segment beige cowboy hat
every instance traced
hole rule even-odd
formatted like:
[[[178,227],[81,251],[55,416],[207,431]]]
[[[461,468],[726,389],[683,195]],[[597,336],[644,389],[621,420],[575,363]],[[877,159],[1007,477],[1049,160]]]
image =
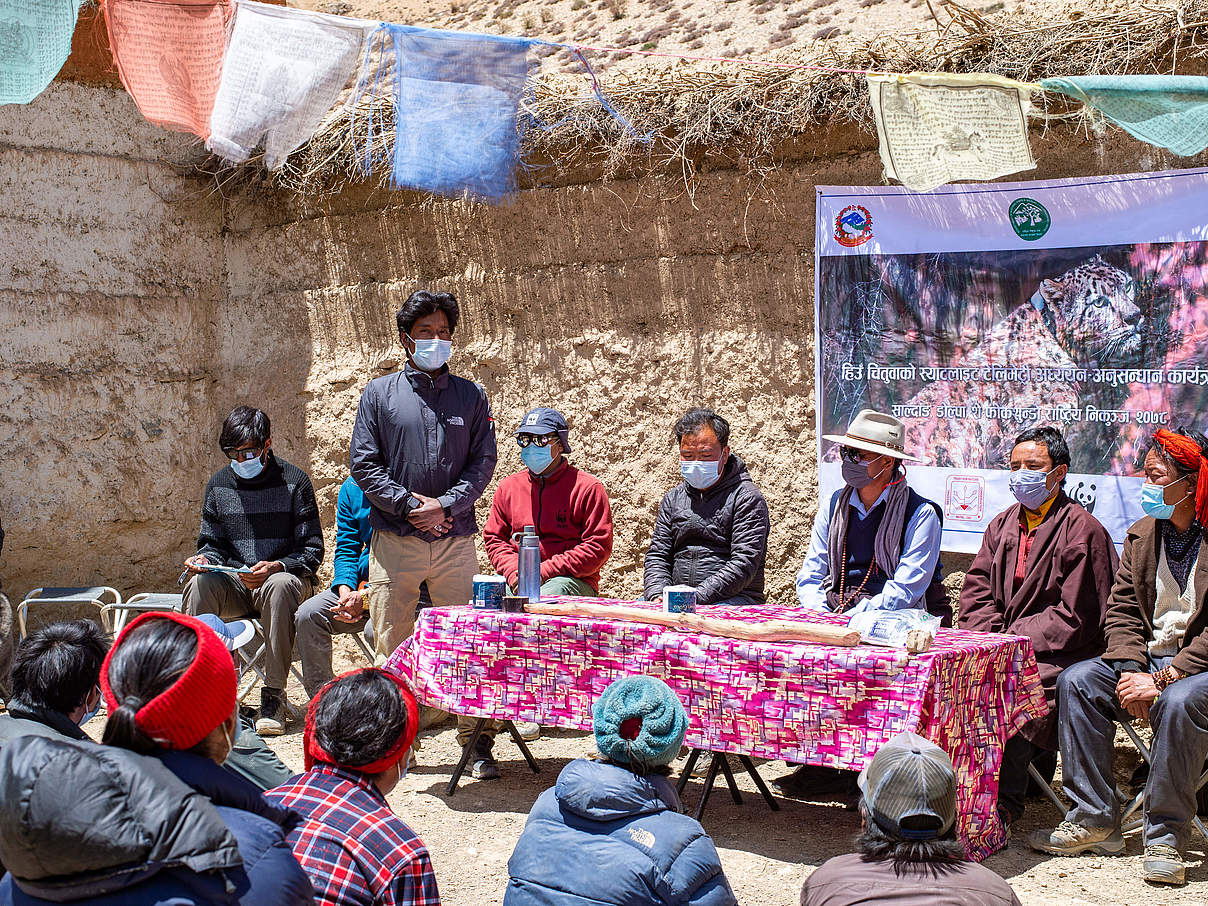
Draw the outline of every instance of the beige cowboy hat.
[[[868,409],[860,411],[850,424],[845,435],[822,435],[823,439],[860,450],[886,455],[906,461],[925,465],[929,460],[907,455],[904,450],[905,430],[904,422],[893,416]]]

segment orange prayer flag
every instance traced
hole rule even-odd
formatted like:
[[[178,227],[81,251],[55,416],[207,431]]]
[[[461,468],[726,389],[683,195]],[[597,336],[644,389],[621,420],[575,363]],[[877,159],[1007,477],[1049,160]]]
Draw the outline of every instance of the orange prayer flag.
[[[209,122],[220,80],[227,24],[231,11],[230,0],[104,0],[104,12],[117,68],[123,83],[147,120],[170,129],[192,133],[204,139],[209,137]]]

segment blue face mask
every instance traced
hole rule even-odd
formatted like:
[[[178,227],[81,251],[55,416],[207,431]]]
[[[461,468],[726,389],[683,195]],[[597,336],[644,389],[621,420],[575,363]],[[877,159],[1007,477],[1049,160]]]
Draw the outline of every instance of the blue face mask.
[[[77,725],[82,726],[90,721],[99,712],[103,698],[98,694],[96,705],[82,716]]]
[[[549,468],[553,460],[551,447],[540,447],[535,444],[531,444],[520,449],[520,456],[525,466],[534,474],[542,474]]]
[[[238,477],[245,479],[252,479],[258,476],[264,470],[264,464],[259,456],[250,460],[241,461],[231,460],[231,467]]]
[[[716,483],[720,474],[720,464],[716,461],[689,461],[681,460],[681,473],[684,480],[692,487],[698,490],[706,489]]]
[[[1146,515],[1159,520],[1168,520],[1172,517],[1177,504],[1190,495],[1186,495],[1174,504],[1168,504],[1164,502],[1165,486],[1159,486],[1147,482],[1142,485],[1140,496],[1141,508]]]
[[[1052,473],[1026,469],[1011,471],[1009,479],[1009,487],[1015,497],[1025,508],[1035,511],[1047,500],[1051,493],[1047,485],[1047,478]]]
[[[430,372],[438,370],[451,358],[452,340],[432,339],[424,339],[416,340],[408,336],[416,346],[411,355],[411,360],[415,367],[421,370]]]

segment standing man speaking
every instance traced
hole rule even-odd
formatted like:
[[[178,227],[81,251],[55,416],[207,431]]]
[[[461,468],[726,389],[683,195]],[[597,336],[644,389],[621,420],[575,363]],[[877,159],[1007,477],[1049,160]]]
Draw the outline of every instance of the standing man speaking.
[[[412,633],[421,584],[426,581],[434,605],[464,604],[471,598],[477,565],[474,540],[478,530],[473,506],[493,475],[497,457],[494,425],[485,391],[477,383],[451,374],[447,365],[459,316],[459,306],[452,293],[413,292],[396,315],[399,336],[409,358],[403,370],[370,381],[361,398],[352,435],[350,454],[351,474],[369,502],[372,530],[368,578],[369,604],[378,659],[386,658]]]

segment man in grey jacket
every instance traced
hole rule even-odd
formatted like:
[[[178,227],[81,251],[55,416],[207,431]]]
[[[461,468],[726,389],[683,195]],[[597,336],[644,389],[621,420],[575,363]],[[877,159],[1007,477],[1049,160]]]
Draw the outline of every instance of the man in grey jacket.
[[[351,440],[350,471],[370,505],[371,539],[368,578],[368,599],[377,656],[384,660],[412,633],[421,583],[426,582],[434,606],[465,604],[473,594],[473,576],[478,570],[474,539],[479,531],[473,507],[493,475],[497,458],[495,428],[485,391],[477,383],[451,374],[447,365],[460,310],[453,294],[415,291],[396,315],[400,341],[409,356],[404,370],[372,380],[362,395]],[[473,775],[486,780],[498,776],[487,738],[481,744],[472,766]],[[459,718],[459,739],[464,746],[475,721]]]
[[[683,481],[667,492],[660,505],[644,568],[644,597],[649,600],[660,599],[664,586],[685,585],[695,587],[698,604],[759,604],[764,602],[764,570],[770,523],[766,501],[754,483],[743,461],[729,451],[729,423],[710,409],[693,408],[675,425]]]

